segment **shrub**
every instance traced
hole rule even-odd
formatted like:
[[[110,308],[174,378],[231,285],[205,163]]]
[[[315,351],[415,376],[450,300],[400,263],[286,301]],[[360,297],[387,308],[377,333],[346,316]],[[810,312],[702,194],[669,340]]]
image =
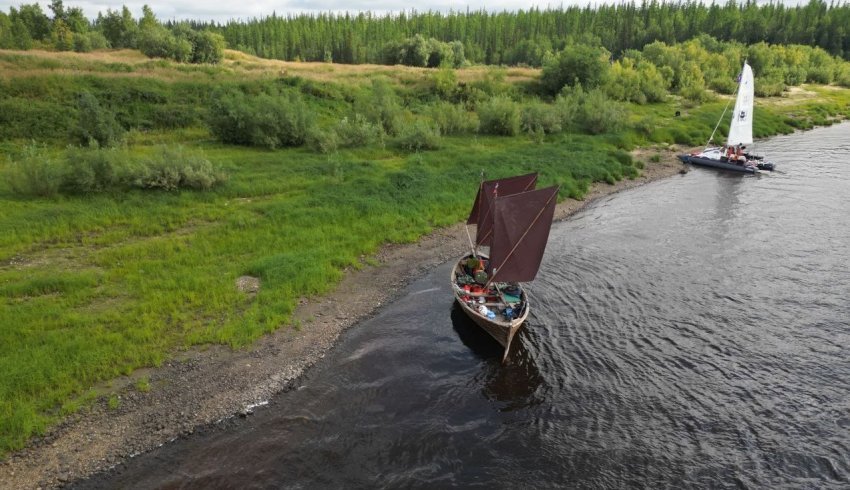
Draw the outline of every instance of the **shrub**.
[[[25,147],[21,157],[9,165],[6,178],[11,190],[16,194],[33,197],[49,197],[57,194],[60,188],[63,171],[58,161],[47,153],[44,148],[32,144]]]
[[[359,114],[355,114],[352,118],[345,118],[338,122],[334,129],[341,147],[354,147],[367,145],[375,143],[383,144],[384,133],[383,129],[380,125],[371,122],[363,116]]]
[[[736,92],[737,88],[737,84],[734,79],[728,77],[724,77],[722,76],[711,79],[708,83],[709,88],[719,93],[724,94],[732,94]]]
[[[85,33],[73,33],[73,51],[83,53],[92,51],[91,38]]]
[[[336,132],[322,130],[314,126],[307,134],[306,141],[307,146],[314,151],[325,154],[335,152],[340,144],[338,136]]]
[[[212,132],[221,142],[245,145],[266,147],[272,149],[284,146],[297,146],[304,143],[310,130],[314,124],[314,117],[299,93],[291,93],[275,97],[263,94],[252,97],[237,92],[226,94],[217,98],[210,110],[209,124]]]
[[[162,147],[157,155],[146,159],[132,169],[129,181],[133,186],[148,189],[160,189],[169,191],[181,188],[200,190],[206,190],[225,180],[225,175],[213,166],[211,162],[201,155],[191,154],[182,147]]]
[[[427,39],[417,33],[414,37],[388,43],[383,47],[383,62],[390,65],[401,64],[410,66],[425,67],[453,66],[457,68],[463,65],[465,61],[463,44],[457,40],[450,43],[443,42],[433,38]]]
[[[122,176],[119,169],[121,164],[114,151],[101,149],[87,150],[69,150],[66,156],[66,164],[61,186],[64,192],[73,193],[91,193],[103,191],[112,188],[121,182]]]
[[[560,119],[556,109],[553,106],[538,102],[532,102],[523,107],[521,113],[521,127],[522,131],[530,134],[540,134],[538,133],[550,134],[560,132],[562,128]]]
[[[850,63],[842,63],[837,70],[836,76],[835,83],[840,86],[850,88]]]
[[[49,154],[44,148],[28,146],[21,158],[10,166],[7,180],[13,192],[20,195],[42,197],[55,195],[60,192],[70,194],[86,194],[132,187],[147,189],[175,190],[179,188],[205,190],[225,181],[226,175],[202,155],[189,153],[181,147],[162,147],[156,155],[126,164],[132,158],[127,151],[111,149],[69,149],[62,160]]]
[[[139,40],[139,50],[148,57],[167,58],[175,58],[175,45],[177,41],[172,33],[163,27],[159,26],[142,30]],[[186,60],[177,60],[181,62]]]
[[[754,91],[755,95],[761,97],[777,96],[782,94],[786,87],[783,78],[777,74],[770,74],[772,75],[757,79],[755,84]]]
[[[354,105],[354,113],[363,115],[372,123],[380,124],[388,135],[394,135],[398,133],[403,124],[403,111],[398,97],[391,86],[385,80],[373,80],[370,93],[356,99]]]
[[[580,129],[581,124],[580,119],[580,114],[584,95],[584,91],[580,85],[573,88],[565,88],[557,97],[553,106],[553,111],[558,118],[563,130],[573,130]]]
[[[440,146],[440,132],[434,125],[422,120],[417,120],[412,124],[404,127],[394,142],[396,146],[409,151],[418,151],[438,149]]]
[[[480,124],[479,131],[484,134],[513,136],[519,133],[520,129],[520,113],[518,104],[509,98],[504,96],[499,96],[491,99],[480,107],[479,112]]]
[[[683,99],[694,104],[704,103],[708,95],[703,87],[698,87],[694,85],[689,85],[679,89],[679,95],[681,95]]]
[[[440,102],[429,106],[428,114],[441,134],[446,135],[453,135],[473,133],[478,130],[479,122],[477,113],[465,111],[464,107],[446,102]]]
[[[470,83],[469,90],[473,91],[477,90],[491,97],[493,96],[508,95],[513,88],[513,86],[505,81],[507,72],[502,68],[491,68],[487,69],[483,77]]]
[[[79,97],[77,105],[79,117],[78,123],[71,131],[74,138],[80,145],[89,146],[109,147],[119,144],[123,139],[125,131],[123,127],[116,121],[114,113],[108,109],[101,106],[95,96],[87,92],[83,92]]]
[[[456,74],[454,70],[448,67],[442,67],[432,75],[435,92],[442,98],[446,100],[451,100],[456,95],[458,87],[458,83]]]
[[[626,114],[622,107],[617,103],[607,98],[601,90],[590,90],[582,100],[581,111],[580,111],[583,130],[591,134],[599,134],[607,132],[615,132],[622,128],[626,120]]]
[[[608,60],[610,53],[602,47],[596,47],[577,43],[566,48],[544,65],[541,76],[541,82],[550,94],[556,94],[565,86],[574,86],[578,84],[589,88],[593,88],[601,84],[606,78],[609,67]]]

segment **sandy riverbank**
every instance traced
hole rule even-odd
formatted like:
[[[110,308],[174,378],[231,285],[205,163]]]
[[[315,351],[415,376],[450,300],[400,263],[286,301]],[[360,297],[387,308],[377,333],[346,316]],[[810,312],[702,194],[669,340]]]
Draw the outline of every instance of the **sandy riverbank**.
[[[249,414],[252,406],[290,388],[307,369],[325,356],[342,331],[370,315],[390,300],[406,281],[462,253],[466,248],[467,239],[462,224],[433,232],[414,244],[386,246],[376,256],[380,264],[347,273],[335,292],[325,297],[303,300],[295,313],[300,329],[285,328],[259,340],[252,348],[235,352],[223,347],[189,351],[158,368],[138,373],[134,377],[114,381],[108,390],[122,392],[119,408],[111,409],[103,402],[75,415],[0,464],[0,488],[54,488],[109,468],[136,454],[145,452],[176,438],[192,433],[196,427],[207,425],[228,417]],[[678,174],[683,168],[672,150],[644,150],[635,153],[636,159],[647,163],[640,178],[620,182],[615,185],[595,184],[584,201],[568,200],[558,205],[554,219],[564,219],[594,200],[619,191]],[[133,387],[134,379],[146,375],[150,381],[151,391],[141,392]],[[662,157],[658,163],[647,162],[656,153]]]

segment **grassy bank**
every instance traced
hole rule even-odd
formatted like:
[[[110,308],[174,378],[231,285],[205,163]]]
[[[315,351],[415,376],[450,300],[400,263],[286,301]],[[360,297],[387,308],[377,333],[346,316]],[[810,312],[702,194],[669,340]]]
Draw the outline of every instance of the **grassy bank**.
[[[435,228],[464,219],[482,170],[490,177],[538,170],[542,184],[561,183],[563,197],[582,198],[593,182],[611,182],[636,176],[645,162],[634,162],[627,154],[634,146],[676,143],[695,145],[705,141],[727,101],[722,97],[695,107],[674,97],[663,103],[627,106],[627,124],[620,130],[594,136],[567,131],[494,137],[475,133],[441,137],[438,150],[413,152],[386,142],[321,154],[304,147],[273,150],[220,144],[203,124],[211,92],[223,88],[297,91],[324,126],[345,115],[354,94],[367,89],[376,75],[361,67],[286,64],[232,56],[223,67],[189,67],[131,57],[122,62],[105,53],[86,56],[3,54],[3,115],[8,118],[0,126],[0,173],[19,163],[34,135],[49,145],[38,153],[45,158],[66,156],[67,132],[76,123],[75,93],[84,89],[110,104],[120,122],[131,129],[118,153],[121,160],[143,159],[175,143],[206,159],[227,174],[227,181],[206,191],[145,189],[120,186],[87,193],[59,192],[43,197],[20,194],[7,179],[0,183],[0,345],[0,453],[22,447],[28,438],[97,397],[91,386],[140,367],[160,365],[173,351],[210,343],[242,346],[277,328],[300,328],[290,320],[299,298],[324,293],[334,286],[346,268],[360,268],[382,244],[411,242]],[[805,85],[789,97],[758,101],[757,136],[788,132],[850,116],[850,90]],[[426,96],[433,88],[434,70],[380,67],[416,121],[434,102]],[[533,70],[494,78],[490,70],[475,68],[457,77],[508,92],[535,79]],[[255,294],[239,292],[235,281],[244,274],[260,278],[262,288]],[[514,91],[517,99],[530,97]]]

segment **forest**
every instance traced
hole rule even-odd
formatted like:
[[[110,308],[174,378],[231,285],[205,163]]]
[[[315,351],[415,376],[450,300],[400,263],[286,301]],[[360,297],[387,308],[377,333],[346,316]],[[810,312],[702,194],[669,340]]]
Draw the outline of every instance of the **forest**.
[[[725,4],[696,2],[628,2],[582,7],[575,6],[507,12],[469,11],[460,12],[410,11],[381,16],[370,13],[272,15],[251,19],[235,19],[222,24],[200,20],[184,22],[167,21],[161,25],[147,5],[137,21],[127,7],[99,13],[95,20],[87,20],[79,7],[66,8],[61,0],[51,1],[48,14],[36,3],[11,7],[8,13],[0,12],[0,49],[43,48],[84,52],[102,47],[147,49],[153,56],[168,53],[177,60],[192,61],[192,47],[201,43],[207,51],[213,51],[225,41],[230,48],[265,58],[295,61],[323,61],[352,64],[377,63],[435,66],[443,55],[458,67],[463,60],[473,64],[542,66],[547,59],[568,45],[580,43],[603,47],[616,59],[628,52],[654,42],[679,43],[704,33],[720,41],[749,45],[761,42],[771,45],[796,44],[821,48],[832,55],[850,60],[850,4],[811,0],[805,5],[729,1]],[[197,56],[193,60],[216,61],[220,56]]]

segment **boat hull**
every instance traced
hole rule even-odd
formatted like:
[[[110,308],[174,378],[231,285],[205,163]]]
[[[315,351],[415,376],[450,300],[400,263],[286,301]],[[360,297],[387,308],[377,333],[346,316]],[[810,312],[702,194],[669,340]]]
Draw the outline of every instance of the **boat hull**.
[[[746,173],[755,173],[759,170],[754,166],[747,166],[731,163],[709,158],[699,157],[694,155],[682,154],[677,157],[684,163],[716,168],[732,171]]]
[[[524,291],[521,292],[519,308],[520,316],[508,321],[498,314],[495,319],[488,318],[477,310],[478,303],[471,303],[463,299],[464,292],[456,287],[458,278],[462,273],[462,263],[472,256],[467,255],[457,261],[451,273],[451,282],[456,302],[468,317],[477,325],[486,332],[504,348],[502,361],[505,361],[513,339],[529,315],[529,309],[526,295]],[[486,255],[478,253],[480,258],[489,259]]]

